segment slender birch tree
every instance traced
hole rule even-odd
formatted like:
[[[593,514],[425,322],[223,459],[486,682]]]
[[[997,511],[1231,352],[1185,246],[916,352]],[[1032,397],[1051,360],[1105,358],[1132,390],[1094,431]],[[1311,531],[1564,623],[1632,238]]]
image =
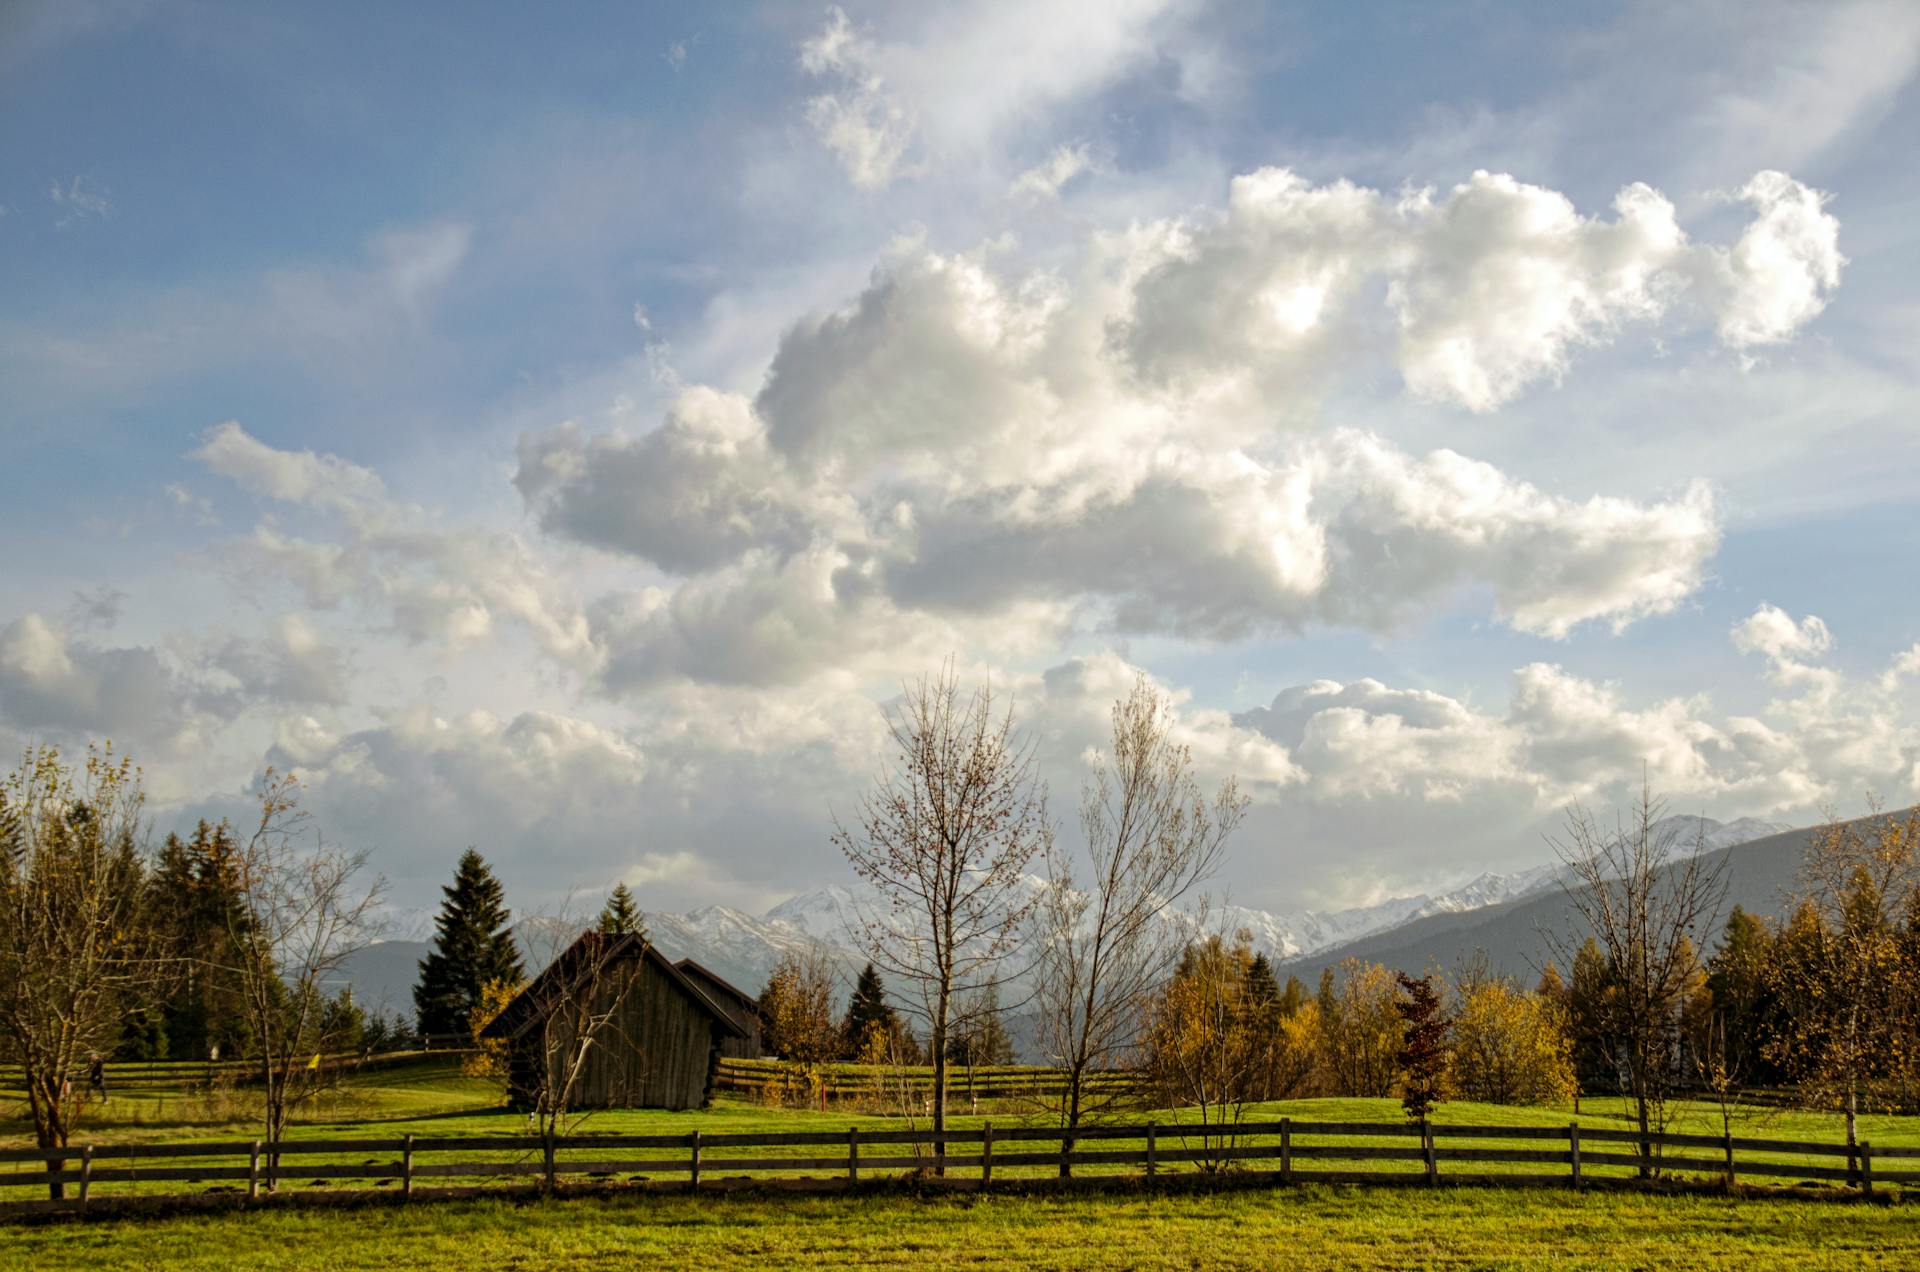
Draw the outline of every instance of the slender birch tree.
[[[1682,1012],[1702,977],[1695,952],[1715,924],[1725,893],[1724,862],[1709,862],[1701,837],[1684,846],[1676,829],[1660,826],[1667,807],[1644,780],[1639,795],[1608,830],[1582,805],[1568,808],[1563,834],[1548,839],[1569,869],[1564,887],[1584,930],[1547,934],[1555,955],[1576,966],[1581,942],[1591,934],[1609,990],[1600,1003],[1603,1018],[1594,1025],[1615,1042],[1641,1135],[1664,1131],[1666,1099],[1681,1068]],[[1642,1143],[1640,1174],[1652,1174],[1651,1151]]]
[[[935,1133],[945,1131],[949,1041],[965,996],[1011,980],[1010,956],[1018,951],[1037,899],[1024,874],[1051,835],[1044,788],[1037,776],[1031,742],[1014,734],[1011,710],[998,711],[990,687],[964,695],[950,663],[940,673],[910,684],[888,718],[893,756],[851,825],[836,820],[833,839],[855,869],[880,895],[882,911],[866,922],[860,939],[877,967],[912,989],[926,1024],[933,1069],[932,1115]]]
[[[1148,1021],[1153,997],[1186,946],[1186,929],[1167,921],[1167,911],[1214,872],[1248,805],[1231,776],[1210,799],[1194,776],[1190,749],[1177,740],[1171,704],[1142,673],[1126,696],[1112,705],[1110,747],[1096,757],[1083,787],[1080,814],[1086,853],[1086,874],[1078,876],[1074,854],[1054,841],[1046,851],[1049,882],[1039,905],[1035,995],[1040,1049],[1066,1076],[1056,1113],[1063,1132],[1062,1154],[1072,1152],[1075,1131],[1110,1102],[1091,1076],[1135,1059]]]
[[[331,990],[349,956],[372,940],[384,880],[366,877],[367,851],[345,849],[309,832],[309,818],[299,804],[300,784],[294,775],[267,769],[261,782],[259,818],[232,863],[238,903],[231,908],[228,937],[235,964],[229,970],[240,985],[258,1054],[264,1123],[270,1143],[282,1140],[295,1109],[327,1087],[336,1077],[324,1054],[342,1042],[337,1014],[328,1010]],[[270,1162],[270,1184],[277,1173],[277,1153]]]

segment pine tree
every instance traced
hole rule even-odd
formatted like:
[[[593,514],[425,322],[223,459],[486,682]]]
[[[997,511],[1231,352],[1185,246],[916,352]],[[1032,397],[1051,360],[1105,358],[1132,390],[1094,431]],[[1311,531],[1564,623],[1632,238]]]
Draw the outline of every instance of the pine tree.
[[[996,988],[990,985],[972,995],[963,1003],[957,1028],[948,1041],[947,1056],[951,1063],[969,1067],[1004,1065],[1013,1062],[1012,1042],[1003,1022]]]
[[[459,860],[453,884],[443,889],[444,899],[437,921],[434,947],[420,965],[420,978],[413,993],[420,1032],[424,1035],[466,1035],[471,1014],[488,982],[499,980],[518,985],[526,976],[509,927],[510,912],[504,904],[503,889],[479,853],[470,847]]]
[[[599,930],[606,935],[621,935],[629,933],[640,933],[643,937],[645,931],[642,917],[631,892],[623,882],[616,884],[599,916]]]
[[[169,968],[167,991],[155,1011],[158,1036],[152,1045],[174,1059],[208,1059],[216,1053],[237,1057],[251,1051],[252,1032],[235,968],[234,940],[243,934],[245,925],[235,861],[238,847],[230,824],[201,821],[188,839],[169,833],[146,883],[149,912],[155,916],[155,950]]]
[[[1619,989],[1596,940],[1589,936],[1574,954],[1566,993],[1567,1029],[1572,1040],[1575,1069],[1581,1089],[1622,1093],[1626,1088],[1620,1061],[1619,1042],[1610,1023]]]
[[[1263,1009],[1276,1006],[1281,996],[1281,990],[1271,963],[1264,953],[1256,953],[1247,968],[1245,979],[1245,992],[1248,1002]]]
[[[1723,1038],[1724,1062],[1728,1070],[1753,1085],[1775,1085],[1786,1076],[1770,1052],[1778,1023],[1777,991],[1771,981],[1777,961],[1776,937],[1765,922],[1736,905],[1727,919],[1721,944],[1707,964],[1707,984]]]
[[[898,1017],[887,999],[883,982],[873,963],[869,962],[858,976],[842,1027],[847,1057],[856,1061],[861,1059],[875,1036],[891,1039],[901,1030]]]
[[[1441,1099],[1447,1059],[1446,1036],[1449,1022],[1441,1015],[1441,1004],[1431,976],[1412,978],[1403,973],[1396,973],[1397,983],[1406,996],[1395,1004],[1404,1024],[1404,1041],[1400,1056],[1404,1079],[1403,1106],[1410,1120],[1424,1119]]]

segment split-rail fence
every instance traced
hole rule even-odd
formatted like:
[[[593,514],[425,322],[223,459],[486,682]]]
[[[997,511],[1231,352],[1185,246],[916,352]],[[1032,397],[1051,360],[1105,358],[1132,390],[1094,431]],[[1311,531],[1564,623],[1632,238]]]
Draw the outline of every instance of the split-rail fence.
[[[1078,1182],[1149,1186],[1216,1172],[1245,1182],[1616,1187],[1655,1178],[1682,1183],[1836,1185],[1862,1195],[1920,1184],[1920,1149],[1693,1134],[1640,1134],[1632,1129],[1329,1122],[1283,1119],[1203,1132],[1196,1124],[1116,1124],[1081,1128],[1068,1145],[1058,1126],[991,1126],[935,1133],[926,1129],[620,1135],[428,1137],[102,1145],[0,1150],[0,1216],[330,1200],[385,1194],[410,1201],[515,1188],[568,1192],[620,1188],[685,1191],[724,1188],[853,1189],[909,1177],[930,1188],[1048,1188],[1068,1164]]]

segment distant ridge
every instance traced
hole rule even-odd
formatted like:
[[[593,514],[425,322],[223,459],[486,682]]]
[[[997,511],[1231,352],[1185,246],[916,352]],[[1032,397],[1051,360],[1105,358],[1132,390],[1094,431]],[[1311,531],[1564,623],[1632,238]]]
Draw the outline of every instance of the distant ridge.
[[[1417,893],[1349,909],[1275,912],[1228,905],[1209,914],[1210,927],[1249,933],[1253,946],[1298,975],[1317,976],[1320,968],[1349,954],[1421,970],[1433,961],[1450,966],[1460,955],[1484,947],[1498,970],[1531,976],[1537,968],[1531,923],[1564,900],[1559,894],[1560,864],[1550,863],[1511,874],[1486,873],[1456,888],[1435,894]],[[825,954],[849,984],[862,962],[860,896],[847,886],[831,885],[787,899],[758,916],[727,906],[710,906],[684,913],[648,912],[643,916],[652,940],[672,959],[692,958],[749,992],[757,992],[781,957],[813,948]],[[363,1006],[411,1016],[411,990],[426,943],[391,940],[362,950],[342,972]],[[1662,822],[1688,843],[1698,834],[1712,850],[1749,840],[1767,844],[1787,828],[1750,819],[1726,823],[1695,817],[1674,817]],[[1735,894],[1748,909],[1770,909],[1773,893],[1790,881],[1799,863],[1799,848],[1781,851],[1785,870],[1742,870],[1759,881],[1740,885]],[[532,920],[519,931],[530,968],[542,961],[540,952],[554,945],[553,935]],[[1513,913],[1529,916],[1508,923]]]
[[[1351,957],[1418,974],[1433,968],[1452,969],[1467,957],[1484,951],[1491,971],[1532,981],[1549,959],[1545,932],[1575,932],[1580,922],[1571,902],[1557,884],[1526,898],[1461,913],[1431,916],[1285,962],[1280,970],[1312,983],[1325,968]],[[1708,821],[1709,860],[1726,865],[1727,897],[1706,941],[1711,942],[1734,905],[1763,916],[1781,914],[1796,882],[1814,828],[1779,829],[1755,839],[1713,847],[1715,840],[1769,825],[1747,820],[1726,824]],[[1708,819],[1680,818],[1681,844],[1691,840],[1693,824]]]

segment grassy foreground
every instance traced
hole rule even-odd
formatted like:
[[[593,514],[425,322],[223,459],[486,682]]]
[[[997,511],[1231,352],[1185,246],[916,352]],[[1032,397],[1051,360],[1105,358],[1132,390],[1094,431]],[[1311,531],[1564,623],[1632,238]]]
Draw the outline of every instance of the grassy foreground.
[[[1458,1188],[1435,1190],[1310,1186],[1208,1193],[962,1196],[741,1194],[597,1196],[554,1201],[491,1199],[423,1204],[176,1215],[35,1226],[0,1225],[0,1269],[403,1269],[703,1267],[1032,1267],[1643,1268],[1920,1267],[1920,1204],[1866,1205],[1840,1200]],[[302,1118],[296,1138],[499,1135],[524,1131],[524,1117],[499,1110],[499,1092],[460,1076],[455,1060],[436,1057],[362,1076]],[[76,1143],[257,1137],[250,1101],[242,1091],[214,1095],[129,1093],[100,1107]],[[725,1098],[701,1112],[621,1111],[596,1114],[580,1129],[596,1132],[669,1133],[898,1126],[886,1113],[781,1109]],[[1754,1109],[1743,1114],[1735,1134],[1838,1141],[1842,1122],[1833,1114]],[[1263,1105],[1256,1116],[1391,1122],[1401,1115],[1395,1101],[1326,1099]],[[1442,1105],[1437,1122],[1565,1126],[1572,1110]],[[1877,1144],[1920,1144],[1920,1118],[1863,1118],[1863,1134]],[[1587,1099],[1577,1119],[1586,1127],[1628,1125],[1625,1101]],[[973,1113],[962,1104],[954,1125],[1016,1124],[1040,1114],[1006,1105]],[[1718,1132],[1714,1110],[1691,1104],[1676,1109],[1675,1130]],[[28,1130],[0,1092],[0,1144],[28,1143]],[[1182,1113],[1139,1111],[1165,1125]]]
[[[1459,1189],[1437,1191],[1310,1187],[1191,1195],[961,1198],[752,1196],[594,1198],[516,1203],[490,1200],[398,1208],[272,1212],[241,1216],[195,1216],[0,1230],[0,1266],[43,1270],[140,1268],[241,1269],[588,1268],[664,1267],[1053,1268],[1096,1266],[1151,1268],[1310,1267],[1366,1269],[1409,1268],[1901,1268],[1920,1264],[1920,1207],[1831,1202]]]

